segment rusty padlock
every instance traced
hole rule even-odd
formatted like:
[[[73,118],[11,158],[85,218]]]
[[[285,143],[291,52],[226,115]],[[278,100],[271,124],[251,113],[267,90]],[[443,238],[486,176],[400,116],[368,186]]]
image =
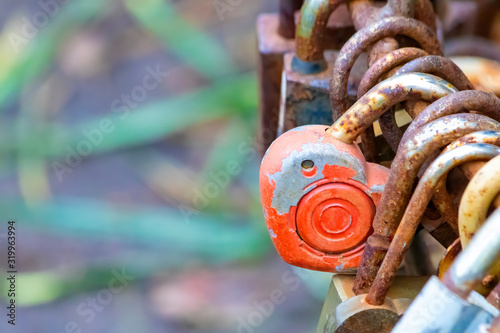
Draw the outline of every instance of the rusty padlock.
[[[499,311],[473,290],[499,261],[500,257],[500,210],[497,209],[486,222],[472,239],[470,246],[461,253],[454,262],[449,270],[441,281],[434,277],[428,282],[420,294],[412,304],[395,328],[393,333],[400,333],[413,332],[418,333],[431,332],[455,333],[471,332],[487,332],[494,318],[500,315]],[[495,168],[498,173],[498,163]],[[488,163],[500,158],[497,157]]]
[[[318,16],[312,17],[317,13],[313,10],[318,6],[328,11],[337,6],[332,6],[328,0],[307,0],[302,9],[303,17],[311,20],[300,20],[296,28],[294,15],[302,6],[303,0],[280,0],[280,14],[261,14],[257,20],[257,29],[259,52],[258,70],[259,74],[260,98],[260,127],[261,139],[259,143],[261,154],[265,152],[276,136],[279,118],[281,88],[284,63],[284,55],[295,50],[297,43],[297,49],[306,50],[317,43],[318,48],[338,49],[354,32],[353,28],[346,10],[340,13],[344,15],[333,16],[318,14]],[[303,32],[309,29],[315,30],[312,34],[306,36]],[[296,43],[295,38],[296,29],[299,33]]]
[[[259,150],[262,156],[276,136],[279,112],[281,81],[283,66],[283,57],[285,53],[295,50],[295,12],[299,10],[304,0],[280,0],[280,14],[262,14],[257,17],[257,33],[259,53],[258,62],[259,86]]]
[[[360,333],[376,333],[390,332],[412,301],[418,294],[427,281],[429,277],[413,276],[399,276],[397,280],[392,284],[388,296],[388,302],[380,306],[374,307],[363,301],[364,295],[357,296],[352,292],[352,288],[354,281],[354,276],[350,275],[339,274],[333,276],[329,290],[327,294],[316,332],[319,333],[340,333],[344,332],[349,333],[353,332]]]
[[[446,81],[427,74],[406,74],[386,80],[376,86],[355,104],[332,127],[320,126],[302,127],[289,131],[276,139],[266,154],[261,165],[260,176],[261,195],[267,224],[275,245],[282,257],[289,263],[306,268],[335,272],[352,271],[356,268],[366,239],[371,233],[371,220],[387,177],[387,169],[376,164],[367,163],[354,140],[384,112],[394,104],[412,97],[427,99],[446,95],[455,91]],[[324,202],[336,197],[343,198],[347,206],[340,209],[330,210]],[[364,207],[360,213],[356,213],[356,207]],[[346,202],[357,202],[354,206]],[[391,90],[391,95],[383,94]]]
[[[359,264],[365,241],[372,231],[371,222],[387,177],[387,169],[376,164],[367,163],[358,147],[354,144],[346,144],[336,140],[326,132],[328,126],[313,125],[299,127],[289,131],[281,136],[271,145],[262,162],[260,173],[260,184],[263,207],[269,233],[278,252],[287,263],[305,268],[330,272],[353,272]]]
[[[280,110],[280,119],[278,135],[298,126],[313,124],[331,124],[333,120],[329,102],[328,83],[330,76],[329,63],[333,62],[339,50],[355,31],[350,15],[345,4],[346,0],[306,0],[302,8],[300,19],[297,26],[296,39],[296,52],[291,52],[285,55]],[[366,68],[361,64],[355,68],[358,81]],[[356,75],[352,75],[351,83],[356,81]]]

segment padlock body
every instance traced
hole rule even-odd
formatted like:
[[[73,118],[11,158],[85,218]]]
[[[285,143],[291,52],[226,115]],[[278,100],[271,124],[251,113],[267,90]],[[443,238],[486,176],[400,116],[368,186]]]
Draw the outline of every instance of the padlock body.
[[[354,272],[359,264],[366,239],[372,232],[371,223],[387,177],[387,169],[379,165],[367,163],[357,145],[349,145],[336,140],[326,132],[327,126],[311,125],[296,128],[284,134],[274,141],[264,157],[260,172],[260,181],[261,195],[267,226],[275,247],[286,262],[304,268],[333,272]]]

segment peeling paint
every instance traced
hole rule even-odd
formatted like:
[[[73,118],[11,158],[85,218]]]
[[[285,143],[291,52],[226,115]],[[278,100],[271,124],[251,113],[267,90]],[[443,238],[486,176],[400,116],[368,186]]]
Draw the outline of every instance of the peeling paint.
[[[339,151],[332,143],[323,143],[319,139],[317,143],[307,143],[303,145],[301,151],[294,151],[282,161],[282,170],[274,174],[268,174],[268,178],[271,183],[273,180],[276,185],[273,195],[271,207],[275,208],[280,215],[288,213],[291,207],[296,206],[302,197],[315,187],[307,186],[323,178],[323,170],[326,165],[332,165],[345,167],[356,171],[356,175],[352,179],[366,185],[367,181],[362,162],[348,153]],[[301,163],[305,160],[312,160],[318,168],[316,176],[308,178],[303,176],[301,170]]]

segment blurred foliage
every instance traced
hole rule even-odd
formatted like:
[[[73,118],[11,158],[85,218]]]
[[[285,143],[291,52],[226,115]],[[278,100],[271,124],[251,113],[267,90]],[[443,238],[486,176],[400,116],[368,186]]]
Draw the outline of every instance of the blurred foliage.
[[[182,163],[148,148],[146,146],[192,130],[215,119],[225,124],[200,168],[175,167],[180,178],[190,179],[194,186],[203,186],[207,181],[211,170],[221,170],[228,161],[233,160],[244,167],[249,161],[249,156],[239,152],[238,147],[245,142],[251,148],[256,128],[257,87],[255,74],[241,74],[230,56],[218,42],[183,19],[169,0],[125,0],[121,2],[92,0],[74,0],[63,7],[35,37],[14,47],[9,35],[23,13],[19,13],[6,23],[0,37],[0,108],[5,111],[16,101],[20,101],[16,119],[2,112],[0,116],[0,153],[2,178],[17,173],[21,196],[3,193],[0,203],[0,210],[11,213],[11,218],[22,221],[25,226],[46,232],[96,240],[118,239],[148,247],[158,254],[149,261],[140,260],[129,254],[120,259],[124,266],[144,275],[168,267],[181,266],[188,258],[197,258],[207,264],[218,264],[261,257],[270,249],[270,242],[261,216],[256,175],[246,168],[231,181],[249,200],[242,206],[235,203],[230,190],[225,191],[204,210],[190,215],[187,220],[181,208],[191,203],[169,197],[175,190],[167,191],[156,189],[169,203],[154,207],[132,206],[123,207],[93,199],[77,199],[52,193],[47,175],[51,170],[49,161],[64,158],[67,146],[74,146],[83,139],[82,129],[96,128],[104,116],[117,126],[100,145],[93,148],[92,154],[107,154],[117,151],[136,149],[134,163],[137,172],[146,184],[153,185],[170,175],[161,173]],[[37,111],[38,104],[30,99],[41,89],[35,85],[50,73],[58,53],[68,39],[87,23],[106,20],[113,11],[114,6],[123,6],[139,28],[150,33],[166,51],[173,54],[208,82],[201,89],[178,96],[161,99],[139,107],[124,119],[111,111],[104,115],[75,124],[63,125]],[[24,293],[20,302],[23,306],[43,303],[68,294],[100,287],[104,279],[101,267],[90,267],[83,278],[77,279],[69,272],[33,272],[20,274],[20,281],[32,287]],[[151,179],[151,170],[158,171],[157,178]],[[165,251],[174,254],[165,257]]]

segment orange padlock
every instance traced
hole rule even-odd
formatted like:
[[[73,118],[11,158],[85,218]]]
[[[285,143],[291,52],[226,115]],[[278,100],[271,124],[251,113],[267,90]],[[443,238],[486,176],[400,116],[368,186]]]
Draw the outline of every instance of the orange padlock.
[[[310,125],[295,128],[278,137],[269,148],[262,162],[260,173],[260,187],[265,217],[270,235],[278,252],[284,260],[290,264],[304,268],[330,272],[354,272],[359,265],[365,242],[372,232],[372,221],[388,176],[388,169],[377,164],[368,163],[357,145],[342,143],[327,132],[328,126],[318,125]]]

